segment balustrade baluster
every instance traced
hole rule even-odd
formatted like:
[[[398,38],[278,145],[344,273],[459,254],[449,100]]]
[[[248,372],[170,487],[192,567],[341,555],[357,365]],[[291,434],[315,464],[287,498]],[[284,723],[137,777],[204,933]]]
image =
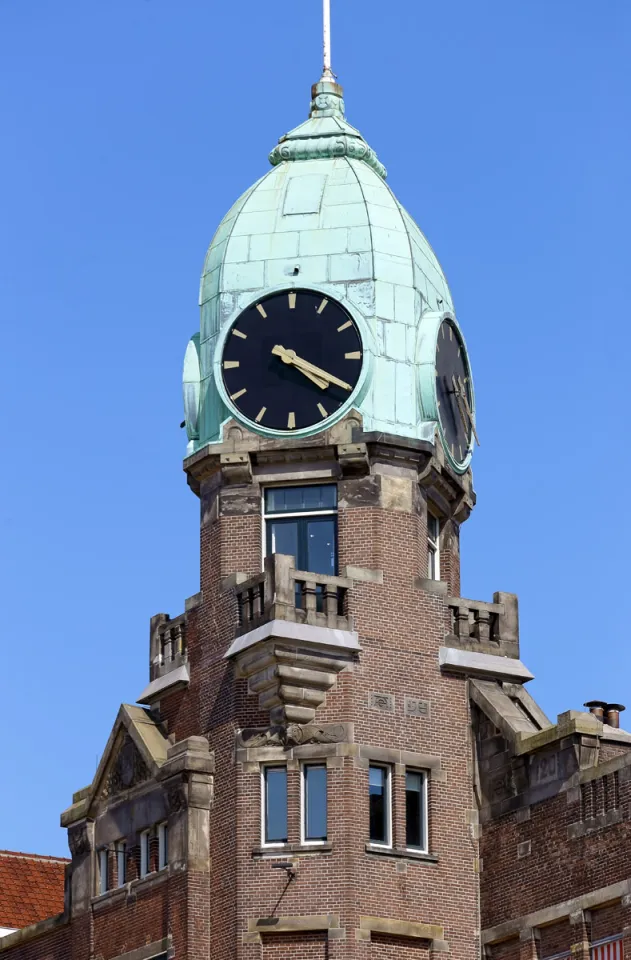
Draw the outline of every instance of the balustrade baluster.
[[[303,584],[303,596],[304,600],[303,609],[305,609],[308,617],[311,614],[315,614],[317,609],[317,586],[315,581],[305,581]]]
[[[469,609],[465,607],[457,607],[454,611],[454,631],[455,635],[462,639],[469,639],[471,632],[471,628],[469,616]]]
[[[487,641],[490,639],[491,617],[491,613],[489,611],[481,610],[473,610],[474,615],[473,636],[476,640]]]

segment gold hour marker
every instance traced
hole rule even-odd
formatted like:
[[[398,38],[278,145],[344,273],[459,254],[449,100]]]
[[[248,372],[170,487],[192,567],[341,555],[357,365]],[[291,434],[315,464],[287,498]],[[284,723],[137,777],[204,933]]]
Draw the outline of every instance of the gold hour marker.
[[[296,424],[295,421],[295,414],[294,412],[290,412],[288,416],[288,429],[295,429]]]
[[[460,462],[464,461],[463,460],[462,446],[460,444],[459,447],[459,452]]]
[[[353,351],[355,352],[351,352],[345,353],[345,359],[356,360],[362,359],[361,358],[361,352],[359,351]]]
[[[321,403],[317,403],[317,407],[323,418],[328,416],[328,412],[327,411]]]
[[[236,400],[247,392],[247,391],[246,387],[229,396],[231,400]]]
[[[327,305],[328,301],[325,297],[317,309],[317,314],[321,314]]]
[[[232,369],[237,368],[241,365],[239,361],[224,361],[223,365],[224,369]]]
[[[442,337],[444,340],[445,334],[445,325],[443,324],[441,328]]]
[[[349,320],[347,321],[337,328],[337,332],[341,332],[351,326],[352,326],[352,321]]]
[[[255,421],[260,423],[262,420],[267,408],[263,406],[257,415],[255,419]]]
[[[453,330],[451,326],[452,325],[449,325],[450,339],[451,340],[453,340]]]
[[[451,445],[451,450],[452,456],[455,456],[455,450],[453,442]]]
[[[232,335],[245,339],[247,338],[247,335],[236,329],[232,329]]]
[[[291,309],[295,309],[296,301],[296,293],[291,291],[288,295],[289,304],[289,308]]]
[[[260,303],[256,305],[256,308],[260,314],[263,318],[267,318],[267,314],[263,306]]]

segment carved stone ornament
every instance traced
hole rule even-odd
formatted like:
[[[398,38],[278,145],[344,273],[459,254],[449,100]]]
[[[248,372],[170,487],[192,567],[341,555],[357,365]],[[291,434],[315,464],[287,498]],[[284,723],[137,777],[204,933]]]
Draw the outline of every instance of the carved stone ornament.
[[[264,729],[254,728],[247,728],[239,732],[238,737],[241,746],[248,748],[267,746],[282,746],[286,748],[304,744],[344,742],[347,738],[347,732],[344,724],[316,725],[310,724],[304,725],[290,724],[286,726],[277,726]]]
[[[166,782],[165,787],[166,800],[169,812],[171,814],[177,813],[186,808],[188,801],[188,784],[183,778],[175,778]]]
[[[87,822],[84,822],[73,826],[68,831],[68,844],[72,857],[79,857],[83,856],[89,852],[91,848],[91,840]]]
[[[151,775],[150,771],[130,737],[126,735],[120,750],[110,770],[101,793],[101,798],[104,799],[122,792],[150,779]]]

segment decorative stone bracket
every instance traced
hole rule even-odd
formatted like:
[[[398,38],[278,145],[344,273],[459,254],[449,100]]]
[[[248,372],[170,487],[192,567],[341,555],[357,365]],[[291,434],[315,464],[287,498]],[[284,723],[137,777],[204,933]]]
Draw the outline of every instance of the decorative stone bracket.
[[[317,708],[325,701],[327,692],[335,686],[338,674],[351,665],[360,647],[355,632],[278,620],[273,620],[234,640],[224,658],[234,660],[238,677],[247,678],[249,692],[258,694],[260,706],[270,711],[270,720],[273,725],[306,724],[313,722]]]

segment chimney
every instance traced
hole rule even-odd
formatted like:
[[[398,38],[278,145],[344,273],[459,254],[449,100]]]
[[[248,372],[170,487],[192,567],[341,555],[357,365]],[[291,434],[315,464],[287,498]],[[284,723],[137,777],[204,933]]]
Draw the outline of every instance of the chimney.
[[[609,705],[604,701],[593,700],[584,703],[584,706],[589,708],[589,712],[603,722],[605,722],[604,716],[606,707]]]
[[[605,707],[605,723],[614,728],[619,728],[620,724],[620,713],[625,710],[625,705],[614,703],[608,703]]]

